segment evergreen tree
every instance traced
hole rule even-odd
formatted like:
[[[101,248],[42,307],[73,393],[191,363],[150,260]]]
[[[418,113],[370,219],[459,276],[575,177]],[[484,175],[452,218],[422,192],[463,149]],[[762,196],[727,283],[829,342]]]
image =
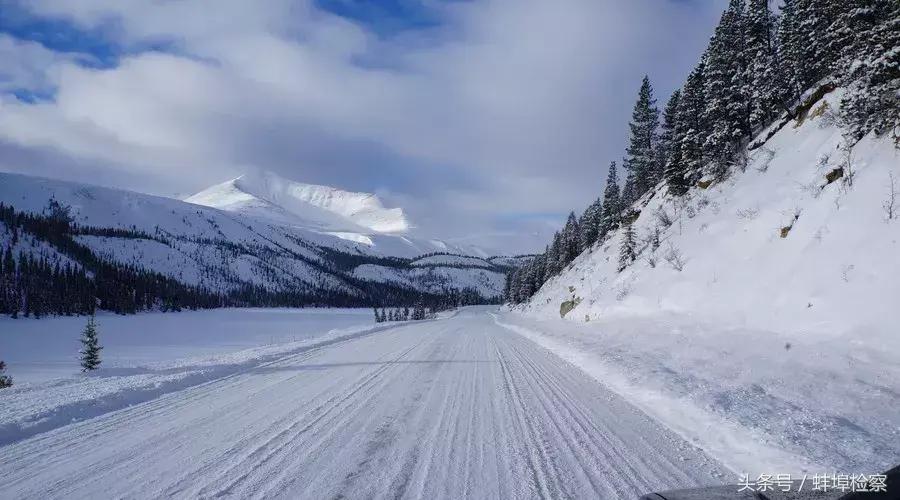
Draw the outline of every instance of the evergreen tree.
[[[778,41],[778,52],[781,65],[779,69],[781,88],[784,100],[789,103],[791,108],[798,102],[803,91],[801,87],[801,72],[798,67],[803,49],[804,41],[801,37],[801,26],[802,19],[797,18],[797,0],[784,0],[781,7],[777,33]]]
[[[660,170],[659,177],[667,182],[670,182],[669,173],[669,164],[676,149],[677,141],[676,131],[678,106],[681,98],[681,90],[677,89],[672,95],[668,101],[663,114],[663,122],[659,145],[657,152],[657,163]]]
[[[660,114],[653,96],[653,91],[649,78],[645,76],[638,94],[638,98],[634,106],[630,128],[630,142],[626,151],[627,155],[623,165],[634,178],[634,198],[638,198],[651,189],[659,180],[658,174],[659,169],[657,163],[658,158],[656,150],[658,141],[657,131],[659,127],[659,120]]]
[[[547,255],[544,281],[548,280],[559,273],[563,269],[564,265],[561,265],[563,250],[562,237],[560,232],[556,232],[554,236]]]
[[[86,372],[95,370],[101,365],[100,352],[102,348],[99,343],[98,333],[95,326],[94,316],[90,316],[86,328],[84,329],[81,341],[83,348],[79,351],[81,355],[81,363],[82,371]]]
[[[632,205],[636,202],[639,197],[636,188],[636,179],[633,172],[629,172],[626,178],[625,184],[621,193],[621,211],[627,211],[631,210]]]
[[[504,287],[502,297],[505,303],[512,304],[512,300],[511,295],[513,276],[513,271],[508,271],[505,276]]]
[[[13,386],[13,381],[11,377],[5,374],[6,369],[6,365],[4,361],[0,360],[0,388],[7,388]]]
[[[900,137],[900,3],[894,0],[857,0],[857,7],[840,18],[840,22],[847,25],[852,35],[849,44],[854,50],[843,58],[848,68],[847,77],[852,82],[842,100],[842,111],[852,139],[861,139],[868,131],[880,135],[893,132],[895,137]]]
[[[618,182],[616,163],[612,162],[609,168],[606,187],[604,193],[601,221],[598,238],[602,238],[618,227],[622,205],[620,197],[620,188]]]
[[[704,112],[706,108],[705,81],[705,55],[688,77],[682,92],[682,96],[679,102],[675,131],[675,147],[667,169],[667,177],[670,191],[673,195],[680,196],[684,195],[690,187],[694,185],[699,178],[704,164],[703,144],[708,134],[708,123],[704,119]]]
[[[580,239],[579,246],[582,251],[590,248],[598,239],[602,220],[603,204],[602,200],[599,198],[586,208],[579,225],[580,233],[579,237]]]
[[[622,272],[637,259],[635,237],[632,223],[629,221],[624,225],[622,242],[620,248],[620,253],[617,271]]]
[[[562,233],[561,251],[560,258],[560,268],[563,268],[574,260],[579,255],[579,229],[577,220],[574,212],[570,212]]]
[[[838,6],[848,0],[795,0],[789,9],[782,12],[786,15],[790,14],[794,19],[784,19],[796,30],[793,42],[793,46],[789,48],[787,53],[794,59],[791,61],[801,92],[810,88],[828,74],[840,56],[829,42],[829,31],[838,14]]]
[[[374,315],[376,323],[380,323],[381,321],[380,315],[378,310],[377,307],[373,307]]]
[[[744,81],[747,74],[746,38],[744,0],[730,0],[728,8],[724,13],[710,42],[706,60],[705,83],[706,108],[702,118],[712,128],[704,143],[704,151],[710,162],[713,174],[719,178],[724,176],[730,163],[745,137],[750,135],[750,99],[745,93],[749,87]]]
[[[759,130],[770,124],[775,118],[781,106],[783,84],[779,82],[781,75],[777,46],[776,19],[769,6],[771,0],[750,0],[747,13],[746,32],[747,53],[749,60],[743,82],[749,87],[744,90],[744,95],[750,98],[750,122],[752,129]]]

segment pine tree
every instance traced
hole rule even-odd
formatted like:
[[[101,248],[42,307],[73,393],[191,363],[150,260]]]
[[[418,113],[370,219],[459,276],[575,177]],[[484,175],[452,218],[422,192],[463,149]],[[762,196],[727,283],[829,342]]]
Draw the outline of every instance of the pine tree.
[[[783,86],[779,81],[781,74],[777,46],[776,19],[769,6],[771,0],[750,0],[747,13],[746,32],[747,53],[749,60],[743,82],[748,86],[743,93],[750,98],[750,122],[752,129],[759,130],[772,122],[781,106],[781,90]]]
[[[579,229],[577,220],[574,212],[570,212],[562,233],[561,252],[559,261],[561,269],[573,261],[579,255]]]
[[[853,52],[844,58],[848,65],[847,77],[852,82],[842,100],[842,111],[852,139],[861,139],[868,131],[880,136],[893,131],[895,138],[900,137],[900,3],[893,0],[857,0],[860,6],[840,19],[851,28]]]
[[[682,96],[679,102],[675,131],[675,146],[667,168],[667,177],[670,193],[677,196],[683,196],[688,190],[699,179],[705,160],[702,146],[708,134],[708,123],[704,119],[704,112],[706,108],[705,81],[705,55],[689,76],[682,91]]]
[[[802,93],[805,89],[801,88],[801,71],[798,67],[805,41],[801,37],[801,26],[802,19],[798,18],[797,11],[797,0],[784,0],[780,10],[780,14],[778,26],[778,50],[780,61],[780,81],[782,88],[783,98],[793,107],[799,100]]]
[[[798,73],[801,89],[809,89],[820,80],[829,74],[840,57],[840,49],[829,43],[829,31],[839,15],[840,7],[852,3],[847,0],[796,0],[794,13],[799,20],[799,30],[800,44],[795,69]]]
[[[513,273],[512,271],[508,271],[505,276],[504,287],[502,297],[505,303],[512,304],[511,291],[512,289]]]
[[[377,308],[378,307],[373,307],[374,315],[376,323],[381,323],[381,320],[379,312]]]
[[[708,158],[714,175],[719,178],[723,177],[736,152],[741,145],[741,141],[750,134],[750,99],[745,93],[749,87],[744,81],[747,71],[744,0],[730,0],[729,5],[721,19],[710,42],[706,60],[705,85],[706,106],[703,118],[711,128],[711,133],[707,136],[703,145],[705,154]]]
[[[6,369],[6,365],[4,361],[0,360],[0,388],[7,388],[13,386],[13,381],[11,377],[5,374]]]
[[[657,152],[658,157],[657,161],[660,171],[658,175],[668,183],[670,183],[669,166],[676,152],[677,140],[677,136],[676,132],[678,107],[681,99],[681,90],[677,89],[672,95],[668,101],[663,115],[664,117],[659,145]]]
[[[656,150],[658,141],[657,131],[659,127],[659,120],[660,114],[653,96],[653,90],[648,76],[644,76],[638,95],[638,98],[634,106],[631,123],[629,125],[631,135],[624,166],[634,178],[634,199],[639,198],[648,191],[659,181]]]
[[[555,276],[562,270],[563,266],[560,265],[562,249],[562,238],[559,232],[555,232],[552,242],[547,253],[544,281],[546,281]]]
[[[621,193],[621,212],[630,211],[632,206],[637,200],[639,196],[636,189],[636,179],[633,172],[629,172],[626,178],[625,184]]]
[[[603,201],[599,198],[586,208],[579,225],[580,233],[579,237],[580,239],[579,246],[582,251],[590,248],[598,240],[602,219]]]
[[[602,238],[618,227],[622,205],[620,198],[620,188],[618,182],[616,163],[612,162],[609,168],[606,187],[604,193],[601,220],[598,238]]]
[[[619,261],[617,271],[622,272],[637,259],[635,238],[633,226],[631,222],[627,222],[624,227],[622,241],[620,249]]]
[[[94,316],[90,316],[88,323],[83,333],[81,340],[83,347],[80,352],[81,356],[81,363],[82,371],[86,372],[95,370],[101,365],[100,352],[102,348],[99,343],[98,333],[95,326]]]

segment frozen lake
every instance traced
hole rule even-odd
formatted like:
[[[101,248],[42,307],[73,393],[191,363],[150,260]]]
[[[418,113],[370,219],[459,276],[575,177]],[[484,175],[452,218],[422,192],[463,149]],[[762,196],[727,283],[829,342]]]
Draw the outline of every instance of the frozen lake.
[[[187,357],[222,354],[265,345],[303,340],[326,334],[331,330],[375,323],[371,309],[219,309],[176,313],[148,313],[129,316],[99,313],[96,320],[102,346],[103,367],[132,366]],[[0,323],[0,357],[8,365],[7,374],[13,377],[15,383],[38,382],[73,375],[79,371],[78,356],[80,335],[87,322],[87,317],[68,317],[40,319],[13,319],[2,317]]]

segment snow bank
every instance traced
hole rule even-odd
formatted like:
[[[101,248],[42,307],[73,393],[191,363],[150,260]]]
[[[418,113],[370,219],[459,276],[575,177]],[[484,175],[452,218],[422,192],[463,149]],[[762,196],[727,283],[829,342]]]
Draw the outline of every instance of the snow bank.
[[[900,464],[900,367],[885,362],[886,355],[875,346],[847,345],[840,340],[811,337],[792,339],[790,349],[785,349],[785,336],[774,332],[736,328],[701,322],[694,318],[668,314],[653,318],[627,318],[603,319],[586,324],[553,320],[536,320],[516,314],[502,314],[497,322],[545,347],[580,368],[737,472],[759,473],[876,473]]]

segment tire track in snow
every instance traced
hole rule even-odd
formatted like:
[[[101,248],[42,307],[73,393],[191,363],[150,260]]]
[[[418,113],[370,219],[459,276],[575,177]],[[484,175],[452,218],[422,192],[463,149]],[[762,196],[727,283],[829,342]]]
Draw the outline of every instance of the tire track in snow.
[[[444,321],[401,325],[373,335],[282,359],[255,370],[228,377],[0,448],[0,496],[26,499],[133,498],[333,498],[452,498],[633,498],[650,490],[718,483],[722,467],[569,364],[518,335],[499,327],[483,311],[472,311]]]

